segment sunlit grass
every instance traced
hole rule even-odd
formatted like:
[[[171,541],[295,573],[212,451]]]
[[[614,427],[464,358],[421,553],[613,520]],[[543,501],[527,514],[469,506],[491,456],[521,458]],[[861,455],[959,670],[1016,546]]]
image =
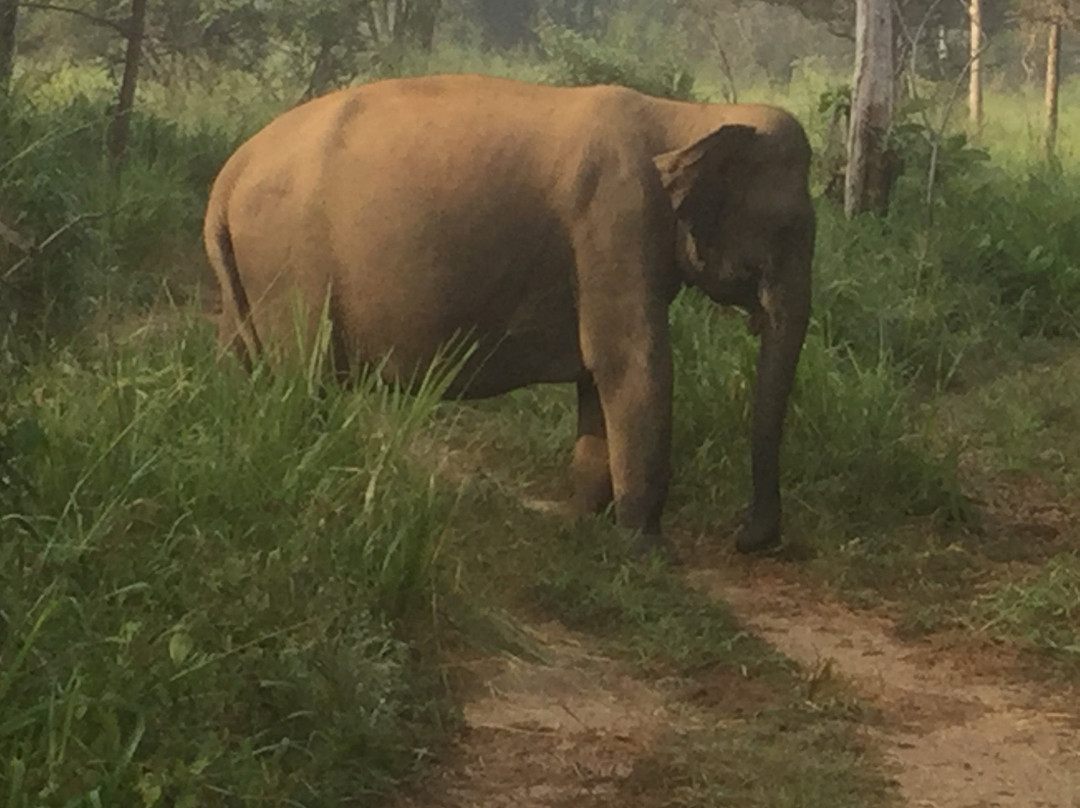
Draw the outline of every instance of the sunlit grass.
[[[431,670],[417,663],[400,629],[428,612],[437,587],[435,561],[455,499],[406,454],[439,394],[438,382],[410,397],[369,381],[350,391],[322,386],[312,374],[257,371],[251,380],[218,364],[208,328],[187,320],[163,332],[136,333],[126,344],[90,352],[85,358],[62,354],[23,372],[23,382],[3,399],[0,567],[0,768],[9,806],[85,801],[130,806],[158,792],[175,804],[205,804],[220,799],[324,804],[383,792],[411,773],[443,731],[447,710]]]

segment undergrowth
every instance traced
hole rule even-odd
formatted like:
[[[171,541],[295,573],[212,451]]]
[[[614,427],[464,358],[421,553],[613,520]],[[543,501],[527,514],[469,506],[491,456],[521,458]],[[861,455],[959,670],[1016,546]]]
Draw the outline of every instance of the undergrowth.
[[[27,360],[31,352],[54,341],[69,344],[95,317],[146,307],[166,293],[178,302],[193,294],[197,283],[206,277],[198,236],[210,183],[237,140],[211,122],[190,131],[150,113],[133,115],[128,162],[120,176],[113,176],[102,154],[108,122],[106,99],[81,95],[58,105],[18,97],[6,105],[0,118],[0,222],[6,236],[0,256],[0,343]]]
[[[410,398],[368,381],[352,392],[320,386],[310,375],[258,371],[249,379],[219,366],[207,327],[187,321],[159,333],[137,333],[125,344],[91,349],[83,359],[66,352],[24,371],[15,390],[7,390],[0,413],[3,473],[0,566],[0,778],[9,806],[66,805],[332,804],[382,794],[413,774],[454,723],[434,669],[407,641],[426,634],[441,536],[455,500],[407,457],[408,445],[438,398],[438,384]]]
[[[979,613],[985,621],[981,628],[999,638],[1012,639],[1020,638],[1027,646],[1049,654],[1073,675],[1080,673],[1080,557],[1074,551],[1053,556],[1042,569],[1005,584],[979,601]]]
[[[950,458],[932,451],[917,414],[909,409],[910,390],[884,351],[866,366],[848,346],[831,344],[819,325],[808,334],[789,411],[783,450],[783,486],[792,500],[799,503],[806,533],[813,532],[813,522],[842,511],[849,530],[935,513],[949,519],[964,519],[965,505]],[[703,530],[721,514],[731,515],[749,497],[749,425],[757,344],[740,317],[717,313],[706,299],[688,293],[673,309],[673,336],[676,348],[676,425],[674,451],[676,474],[672,498],[683,522]]]

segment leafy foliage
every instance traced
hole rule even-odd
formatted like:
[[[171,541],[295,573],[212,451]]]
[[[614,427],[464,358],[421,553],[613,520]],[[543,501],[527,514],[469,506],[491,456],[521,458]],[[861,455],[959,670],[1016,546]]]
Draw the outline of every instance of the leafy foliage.
[[[589,38],[569,29],[549,24],[540,30],[541,43],[551,63],[550,82],[559,85],[573,85],[618,84],[655,96],[689,100],[693,95],[694,77],[685,66],[672,62],[650,63],[624,51]]]
[[[106,104],[81,95],[57,109],[37,109],[24,102],[14,101],[0,122],[0,151],[11,156],[0,165],[0,220],[25,242],[24,248],[0,253],[0,276],[5,290],[0,307],[3,327],[19,340],[39,344],[74,332],[114,296],[140,305],[161,294],[160,263],[169,252],[190,253],[185,243],[197,231],[211,180],[233,145],[231,138],[209,127],[185,133],[176,124],[141,112],[133,117],[131,139],[133,160],[117,183],[103,160],[101,146],[107,125]],[[179,299],[186,293],[178,283],[171,291]]]

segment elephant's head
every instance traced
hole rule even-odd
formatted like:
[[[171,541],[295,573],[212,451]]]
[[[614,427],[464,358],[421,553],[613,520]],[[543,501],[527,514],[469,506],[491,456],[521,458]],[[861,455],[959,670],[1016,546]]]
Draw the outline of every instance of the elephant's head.
[[[765,548],[780,540],[779,451],[786,407],[809,317],[811,292],[810,271],[814,239],[814,215],[808,191],[809,147],[800,124],[777,110],[765,116],[758,126],[726,125],[685,148],[654,158],[678,220],[684,280],[720,303],[741,306],[751,314],[751,327],[762,339],[758,361],[752,431],[754,498],[748,522],[736,544],[743,551]]]
[[[799,124],[782,117],[777,131],[762,131],[747,125],[725,125],[689,146],[654,158],[679,223],[679,257],[686,283],[698,287],[718,303],[736,305],[753,312],[759,306],[762,281],[809,269],[808,234],[812,242],[813,214],[807,187],[809,148]]]

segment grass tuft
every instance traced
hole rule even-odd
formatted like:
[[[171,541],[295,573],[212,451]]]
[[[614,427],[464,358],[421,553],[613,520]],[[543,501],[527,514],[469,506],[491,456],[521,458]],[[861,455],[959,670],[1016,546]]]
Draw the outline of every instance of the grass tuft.
[[[871,805],[886,806],[900,803],[894,783],[866,763],[874,755],[861,732],[861,716],[842,705],[794,702],[768,709],[749,720],[738,718],[713,728],[699,729],[671,737],[654,758],[638,764],[626,788],[644,806],[689,805],[734,805],[750,808],[800,808],[804,806],[833,806],[849,808]]]
[[[67,354],[33,370],[4,413],[8,501],[0,550],[0,684],[4,709],[0,740],[12,807],[97,800],[102,804],[206,804],[220,801],[328,804],[383,793],[412,774],[453,722],[433,672],[407,643],[405,629],[428,612],[437,585],[435,560],[455,501],[406,456],[411,438],[423,426],[440,392],[438,379],[411,398],[368,379],[352,390],[314,385],[306,375],[257,371],[249,378],[224,371],[206,327],[189,321],[82,358]]]
[[[980,601],[981,611],[986,620],[983,629],[1000,638],[1021,639],[1026,646],[1050,655],[1074,673],[1080,671],[1080,557],[1075,553],[1063,553],[1053,557],[1039,570],[1019,581],[1006,583]]]
[[[659,560],[638,562],[626,561],[627,552],[617,531],[595,522],[592,530],[580,529],[565,538],[560,556],[541,577],[533,590],[540,606],[571,628],[586,630],[605,639],[613,653],[617,653],[649,673],[685,675],[717,667],[736,667],[755,675],[789,670],[782,657],[742,629],[726,606],[687,586],[681,575]]]

